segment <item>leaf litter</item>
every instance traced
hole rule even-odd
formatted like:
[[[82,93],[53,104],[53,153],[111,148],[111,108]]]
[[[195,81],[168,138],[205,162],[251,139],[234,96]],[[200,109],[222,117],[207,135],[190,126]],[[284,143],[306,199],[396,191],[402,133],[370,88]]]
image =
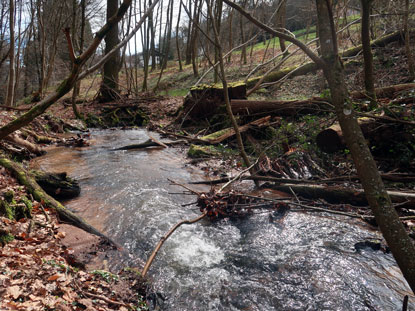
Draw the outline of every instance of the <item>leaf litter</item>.
[[[125,269],[117,275],[102,270],[88,271],[71,266],[67,261],[68,255],[72,250],[63,245],[62,240],[67,234],[58,230],[59,221],[54,210],[42,209],[39,202],[33,201],[32,219],[24,218],[16,221],[0,216],[0,229],[12,235],[14,239],[0,248],[0,310],[4,311],[9,310],[59,310],[63,311],[72,310],[104,311],[111,310],[148,310],[143,297],[149,289],[149,284],[142,279],[138,271],[131,269]],[[13,190],[17,198],[27,195],[24,188],[4,169],[0,169],[0,192],[4,193],[9,190]]]

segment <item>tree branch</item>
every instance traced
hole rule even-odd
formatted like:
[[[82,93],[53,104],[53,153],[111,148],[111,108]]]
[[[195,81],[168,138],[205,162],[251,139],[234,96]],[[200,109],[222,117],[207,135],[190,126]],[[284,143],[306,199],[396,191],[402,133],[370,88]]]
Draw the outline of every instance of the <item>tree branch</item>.
[[[295,38],[285,33],[275,30],[261,22],[254,17],[249,13],[245,11],[242,7],[229,0],[223,0],[226,4],[238,11],[240,14],[244,16],[253,23],[260,28],[273,35],[286,40],[293,43],[303,50],[305,54],[311,58],[317,65],[319,67],[323,68],[326,66],[325,62],[302,42]]]
[[[75,54],[71,37],[70,32],[70,28],[68,27],[64,29],[63,30],[64,34],[65,34],[68,46],[69,54],[71,60],[73,64],[75,63],[76,59],[76,58]]]

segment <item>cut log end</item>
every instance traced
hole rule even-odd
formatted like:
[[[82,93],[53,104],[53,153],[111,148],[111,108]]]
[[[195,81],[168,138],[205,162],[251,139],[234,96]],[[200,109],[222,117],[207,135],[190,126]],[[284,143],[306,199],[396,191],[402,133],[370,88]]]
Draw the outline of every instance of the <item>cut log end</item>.
[[[327,129],[323,131],[322,131],[317,135],[316,140],[317,146],[324,152],[329,153],[333,153],[338,151],[342,149],[344,145],[341,138],[338,133],[338,132],[330,128]]]

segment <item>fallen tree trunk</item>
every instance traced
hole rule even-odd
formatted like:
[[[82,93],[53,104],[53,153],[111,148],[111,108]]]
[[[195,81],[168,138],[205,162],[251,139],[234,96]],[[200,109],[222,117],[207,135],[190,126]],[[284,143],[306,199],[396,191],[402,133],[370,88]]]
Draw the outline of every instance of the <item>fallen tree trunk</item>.
[[[361,118],[357,120],[362,130],[364,136],[368,141],[370,146],[377,146],[377,153],[381,153],[382,146],[389,141],[398,141],[407,142],[413,139],[412,136],[407,134],[403,125],[401,124],[376,120],[372,118]],[[316,137],[316,144],[321,150],[327,153],[334,153],[347,147],[339,124],[336,123],[328,128],[321,131]]]
[[[5,138],[5,140],[20,147],[27,149],[30,153],[32,153],[36,155],[41,155],[45,153],[43,149],[36,145],[28,141],[21,138],[14,134],[15,135],[10,135]]]
[[[236,113],[243,114],[271,113],[275,115],[286,116],[290,116],[298,114],[303,114],[333,111],[333,107],[329,98],[312,97],[312,98],[305,100],[273,101],[269,101],[238,99],[231,99],[232,112]],[[415,83],[410,83],[406,84],[402,84],[389,86],[375,89],[376,97],[379,98],[392,98],[396,97],[397,93],[410,90],[415,89]],[[356,99],[362,99],[366,98],[364,91],[355,91],[350,94],[351,98]],[[374,116],[374,118],[383,119],[393,121],[393,118],[383,117],[378,117]],[[409,123],[407,121],[402,123]]]
[[[212,144],[217,144],[222,142],[228,138],[233,136],[234,134],[235,136],[235,130],[232,128],[227,128],[222,130],[205,136],[200,139],[206,141]],[[269,124],[270,116],[267,116],[251,122],[247,124],[243,125],[239,127],[239,132],[244,132],[248,130],[253,127],[257,127],[259,128],[270,125]]]
[[[356,175],[352,175],[350,176],[341,176],[330,178],[311,180],[304,179],[300,179],[280,178],[272,176],[242,176],[236,180],[253,180],[273,182],[279,184],[331,184],[354,181],[359,181],[359,177]],[[382,179],[386,181],[404,183],[411,183],[415,182],[415,175],[410,174],[394,173],[386,173],[381,175]],[[214,185],[229,182],[233,178],[227,177],[217,179],[197,181],[189,182],[189,184],[203,184]]]
[[[377,98],[394,98],[396,93],[408,90],[415,89],[415,83],[408,83],[406,84],[402,84],[389,86],[381,88],[377,88],[375,89],[375,93]],[[350,94],[350,96],[354,99],[362,99],[367,98],[367,96],[364,91],[355,91]]]
[[[319,112],[325,112],[329,111],[333,109],[332,105],[325,99],[316,97],[307,100],[275,101],[267,101],[245,100],[231,100],[232,112],[242,114],[270,113],[281,116],[292,116],[298,114],[306,114]]]
[[[294,77],[307,74],[316,71],[318,68],[314,62],[311,62],[297,67],[293,67],[285,68],[279,71],[273,72],[263,79],[263,82],[266,83],[275,82],[283,78],[288,74],[290,74],[290,77]],[[371,47],[382,47],[392,42],[402,40],[403,38],[401,30],[379,38],[371,42]],[[362,45],[357,46],[346,50],[341,53],[341,58],[346,59],[355,56],[362,50]],[[255,77],[247,80],[247,88],[252,88],[263,76]]]
[[[65,207],[60,203],[46,193],[38,184],[35,180],[32,174],[28,172],[19,164],[8,159],[4,157],[0,157],[0,165],[11,171],[13,175],[17,178],[20,184],[26,186],[28,192],[32,194],[35,200],[39,202],[43,202],[47,207],[55,210],[61,219],[68,222],[73,225],[82,229],[89,233],[94,234],[103,238],[118,248],[119,246],[114,242],[106,236],[90,225],[84,220]]]
[[[309,199],[323,199],[330,203],[335,204],[341,203],[362,206],[368,205],[363,189],[352,189],[336,186],[328,186],[304,184],[285,184],[283,185],[272,185],[271,188],[283,192],[290,193],[293,191],[300,196]],[[395,191],[387,191],[393,203],[399,203],[403,207],[415,207],[415,193]]]

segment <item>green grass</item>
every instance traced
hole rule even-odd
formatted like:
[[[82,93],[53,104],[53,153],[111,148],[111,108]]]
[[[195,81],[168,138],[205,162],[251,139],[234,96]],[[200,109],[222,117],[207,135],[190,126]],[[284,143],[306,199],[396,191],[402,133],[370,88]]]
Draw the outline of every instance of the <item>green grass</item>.
[[[183,88],[185,89],[172,89],[167,91],[168,95],[171,96],[176,96],[174,97],[180,96],[184,96],[188,93],[189,89],[187,88]]]
[[[303,42],[312,40],[316,38],[317,37],[316,32],[316,26],[311,26],[308,30],[308,36],[307,34],[307,30],[306,28],[294,31],[293,32],[293,33],[297,39]],[[279,48],[279,40],[278,36],[273,38],[269,39],[264,42],[260,42],[254,45],[253,50],[255,51],[264,49],[269,45],[270,49],[274,46],[278,48]],[[360,14],[356,14],[347,17],[347,22],[349,23],[360,18]],[[344,19],[341,17],[338,21],[339,24],[342,24]],[[358,27],[358,25],[353,25],[351,29]],[[239,50],[234,53],[239,55],[240,51],[241,50]]]

